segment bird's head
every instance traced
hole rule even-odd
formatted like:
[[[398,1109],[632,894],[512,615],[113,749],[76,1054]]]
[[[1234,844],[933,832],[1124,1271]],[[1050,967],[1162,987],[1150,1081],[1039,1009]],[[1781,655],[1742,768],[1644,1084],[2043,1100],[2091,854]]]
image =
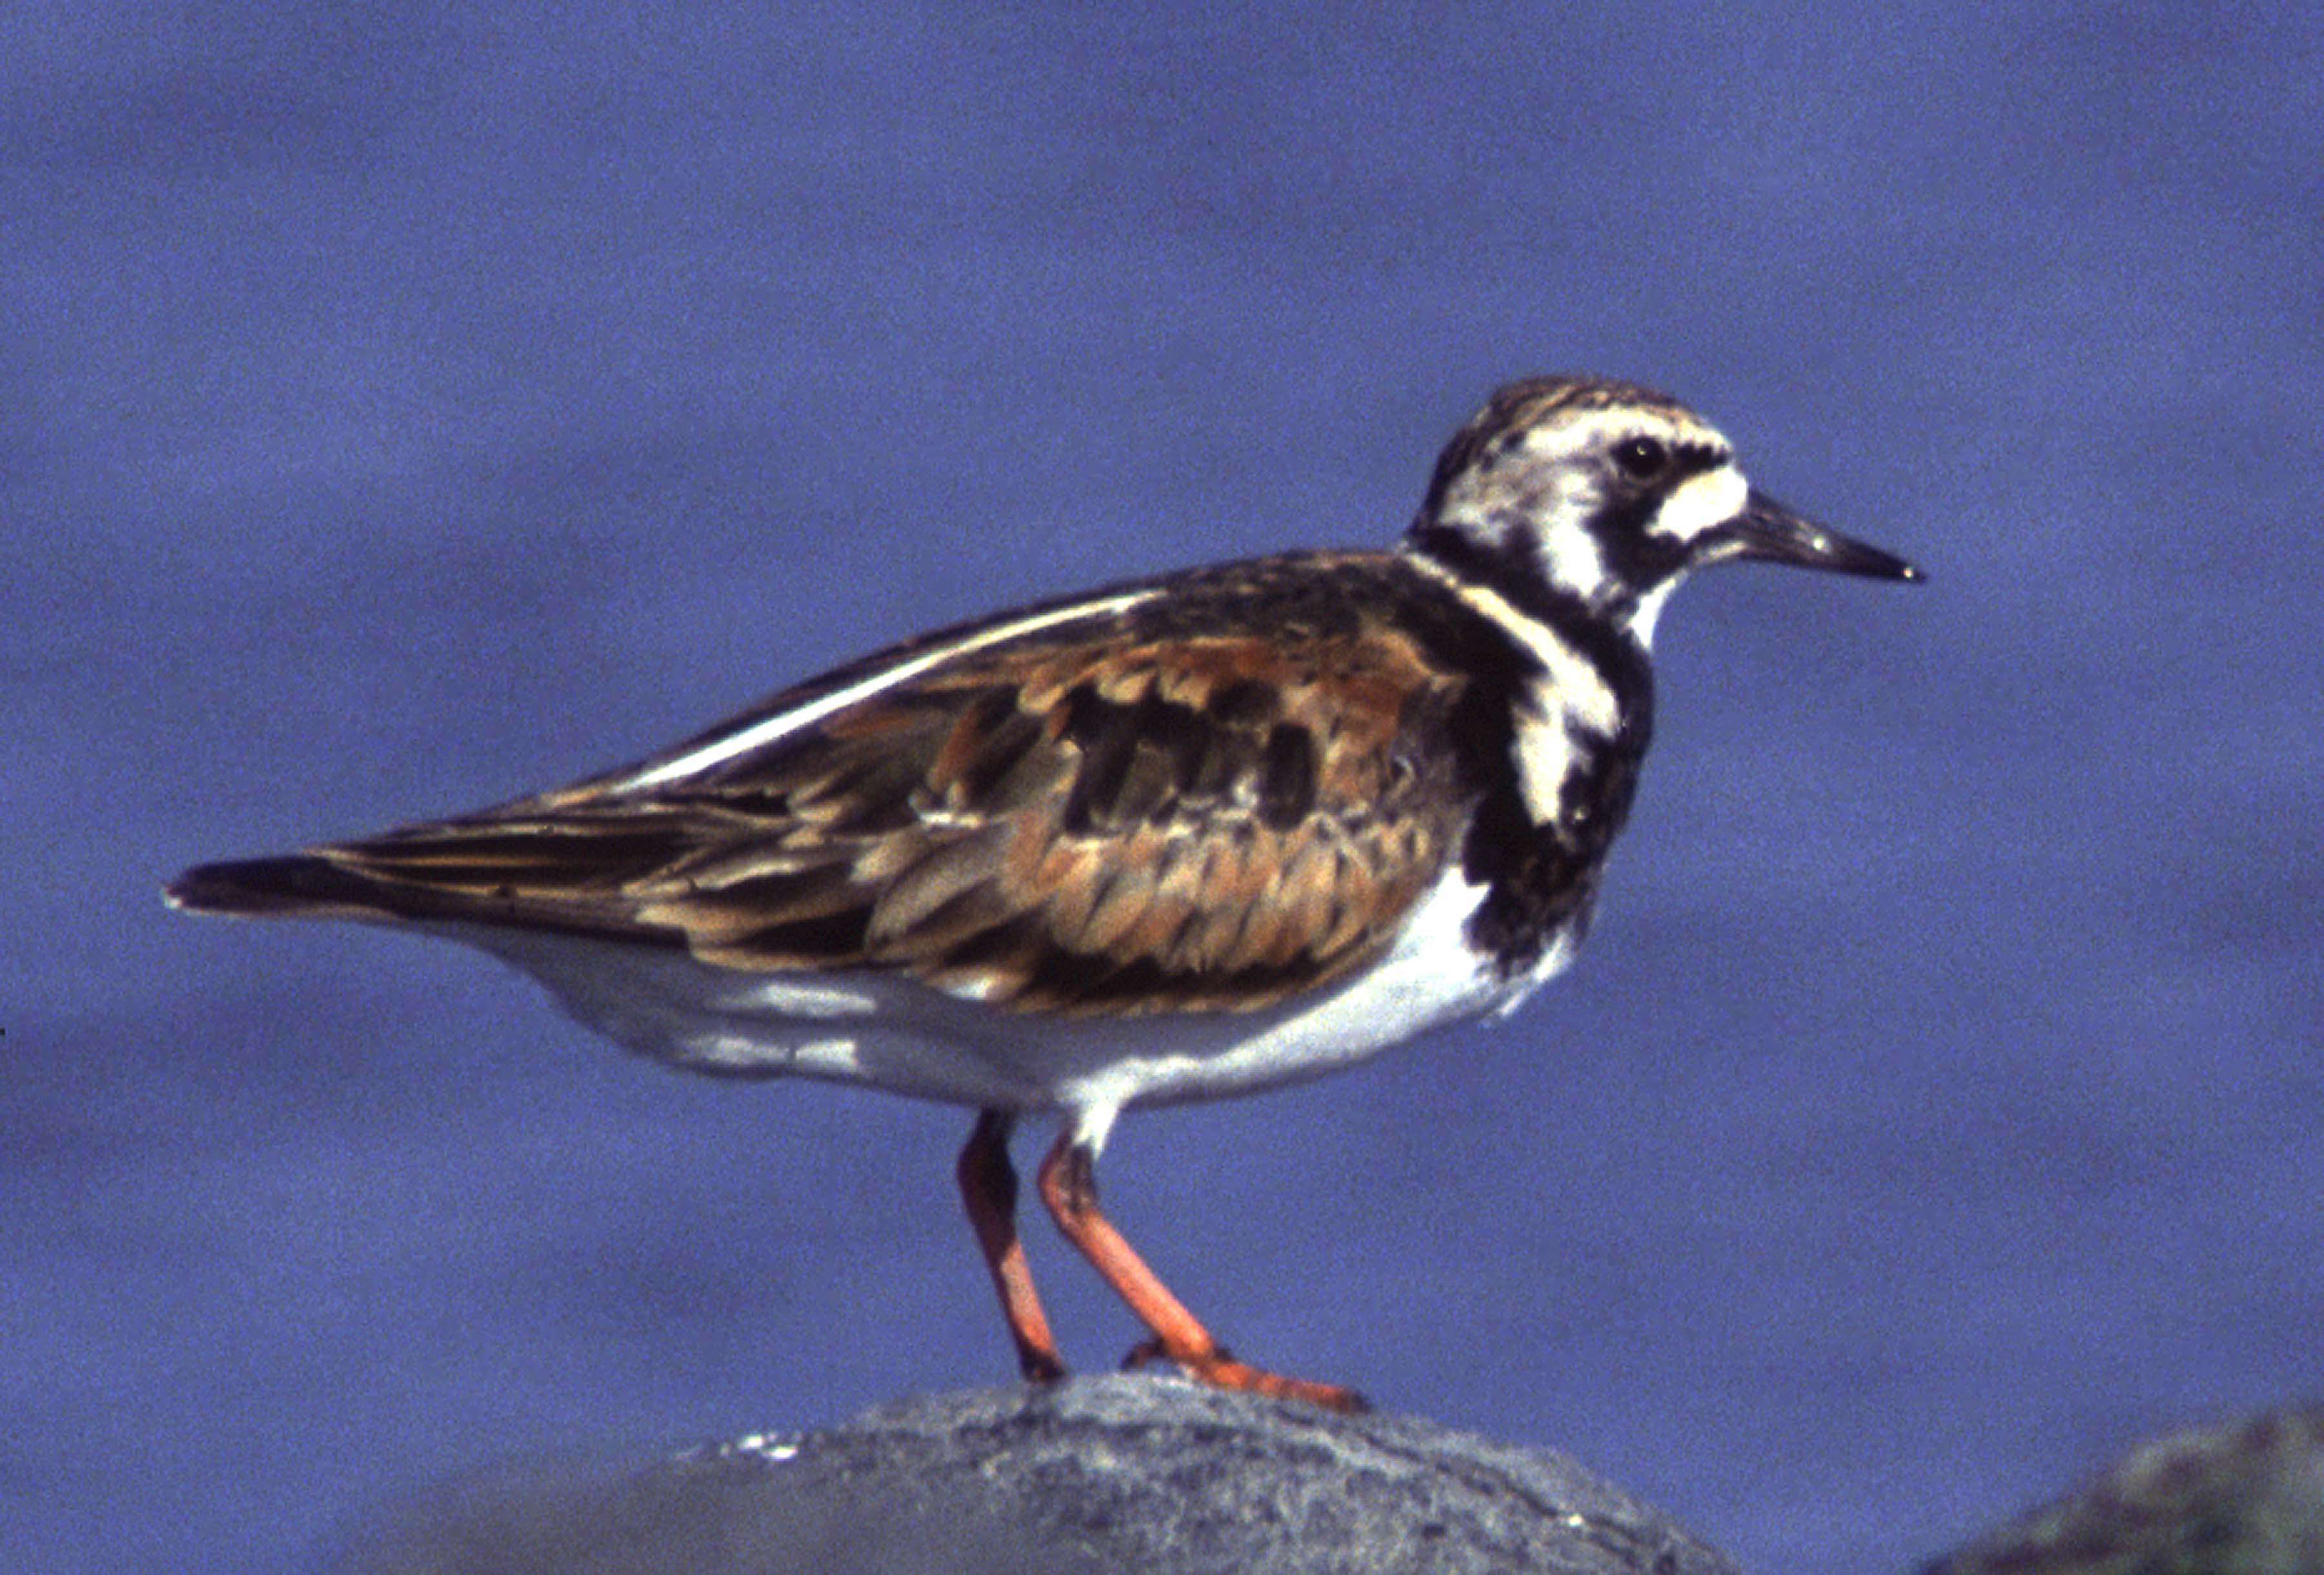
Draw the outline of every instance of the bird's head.
[[[1916,581],[1921,574],[1904,560],[1814,524],[1752,488],[1735,462],[1730,443],[1708,422],[1666,396],[1630,384],[1584,377],[1552,377],[1505,386],[1445,447],[1407,542],[1468,578],[1489,585],[1519,603],[1545,591],[1627,624],[1644,641],[1669,589],[1693,568],[1729,559],[1754,558],[1880,578]]]

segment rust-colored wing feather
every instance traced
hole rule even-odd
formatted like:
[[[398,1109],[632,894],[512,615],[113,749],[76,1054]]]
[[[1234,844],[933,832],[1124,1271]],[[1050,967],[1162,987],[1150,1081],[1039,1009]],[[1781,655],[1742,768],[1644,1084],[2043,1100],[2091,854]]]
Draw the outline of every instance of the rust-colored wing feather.
[[[1294,621],[1269,629],[1141,630],[1134,620],[1065,627],[942,660],[763,744],[679,773],[640,768],[474,815],[313,850],[294,907],[530,926],[683,944],[704,961],[743,970],[890,969],[1018,1010],[1080,1012],[1255,1009],[1344,977],[1380,953],[1395,925],[1447,863],[1462,795],[1422,736],[1443,726],[1460,684],[1389,625]]]

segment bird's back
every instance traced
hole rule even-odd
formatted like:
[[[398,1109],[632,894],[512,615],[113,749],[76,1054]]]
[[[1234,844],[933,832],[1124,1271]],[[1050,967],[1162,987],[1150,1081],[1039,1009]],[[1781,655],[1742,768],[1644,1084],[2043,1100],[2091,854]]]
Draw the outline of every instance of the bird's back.
[[[890,972],[993,1007],[1068,1014],[1260,1009],[1344,979],[1390,948],[1401,922],[1462,859],[1480,807],[1507,820],[1507,748],[1495,744],[1518,683],[1517,656],[1397,554],[1342,552],[1257,560],[1110,590],[941,631],[825,675],[641,764],[485,811],[280,857],[201,867],[170,892],[188,908],[507,928],[654,944],[736,971]]]

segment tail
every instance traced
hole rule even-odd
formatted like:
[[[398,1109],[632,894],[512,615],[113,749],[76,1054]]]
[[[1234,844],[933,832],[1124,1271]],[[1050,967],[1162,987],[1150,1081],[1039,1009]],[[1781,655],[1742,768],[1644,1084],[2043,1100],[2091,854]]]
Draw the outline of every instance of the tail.
[[[200,865],[186,871],[164,888],[164,896],[171,907],[192,913],[248,916],[300,916],[368,919],[397,916],[397,905],[384,899],[378,882],[325,859],[306,853]]]
[[[683,945],[683,936],[668,926],[643,922],[626,912],[477,883],[449,887],[377,876],[319,853],[300,853],[201,865],[186,871],[163,889],[170,906],[189,913],[241,916],[283,916],[391,923],[401,921],[512,926]]]

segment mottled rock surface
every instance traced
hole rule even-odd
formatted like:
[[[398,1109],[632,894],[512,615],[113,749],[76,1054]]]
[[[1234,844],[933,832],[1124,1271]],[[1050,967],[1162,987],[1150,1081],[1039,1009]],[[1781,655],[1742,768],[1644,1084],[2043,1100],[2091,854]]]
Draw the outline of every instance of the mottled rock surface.
[[[1195,1572],[1547,1571],[1559,1575],[1737,1575],[1734,1563],[1655,1512],[1553,1451],[1514,1448],[1405,1417],[1346,1417],[1144,1376],[1082,1379],[1052,1389],[990,1391],[907,1400],[829,1431],[741,1441],[609,1479],[478,1488],[374,1539],[350,1565],[371,1575],[473,1575],[553,1570],[585,1575],[715,1570],[736,1575],[1104,1571]]]
[[[2324,1575],[2324,1404],[2268,1413],[2245,1421],[2180,1432],[2141,1445],[2084,1490],[2044,1507],[1923,1570],[1928,1575]]]

